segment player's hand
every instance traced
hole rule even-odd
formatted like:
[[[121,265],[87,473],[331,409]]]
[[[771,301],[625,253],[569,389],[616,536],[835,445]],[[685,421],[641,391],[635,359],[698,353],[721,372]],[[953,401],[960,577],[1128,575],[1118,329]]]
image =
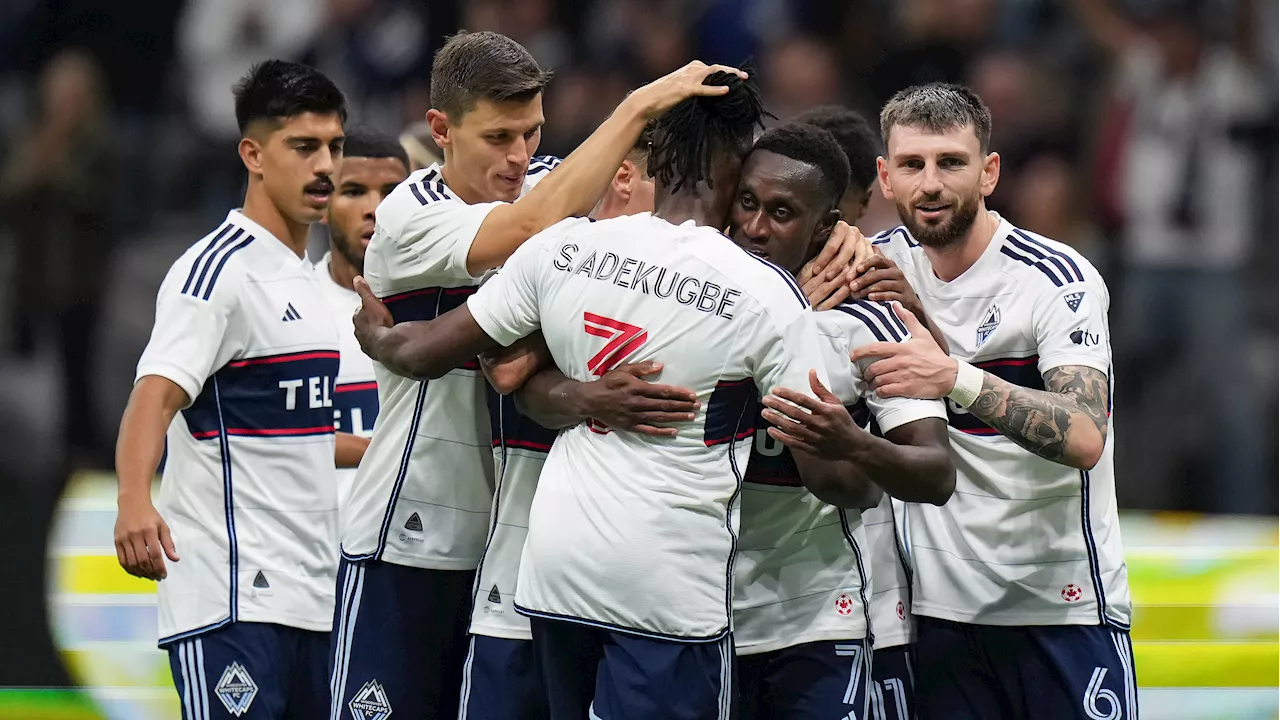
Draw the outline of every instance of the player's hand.
[[[924,399],[939,399],[947,396],[955,386],[958,367],[957,361],[949,356],[914,315],[896,301],[891,307],[906,326],[912,337],[906,342],[878,342],[858,347],[851,352],[850,359],[855,363],[866,358],[879,358],[864,370],[864,379],[879,397],[908,397]]]
[[[147,497],[131,501],[122,498],[118,504],[118,515],[114,532],[114,539],[119,563],[130,575],[153,580],[163,580],[167,575],[164,557],[175,562],[179,561],[168,526]]]
[[[717,72],[726,72],[734,74],[745,80],[749,74],[739,69],[724,65],[709,65],[696,60],[667,75],[637,89],[628,97],[628,101],[638,103],[641,113],[648,119],[656,118],[683,100],[696,96],[717,96],[726,94],[730,90],[726,85],[704,85],[704,80],[710,75]]]
[[[825,460],[845,460],[867,433],[857,426],[843,404],[820,381],[815,370],[809,372],[810,385],[814,396],[786,388],[775,388],[762,401],[766,407],[761,416],[772,425],[767,431],[770,436],[791,448],[812,454]]]
[[[879,253],[859,229],[840,220],[836,225],[819,255],[804,265],[796,279],[815,310],[828,310],[850,298],[850,280],[855,276],[857,268],[868,264]]]
[[[855,276],[849,284],[850,295],[855,299],[865,299],[875,302],[898,302],[923,322],[925,317],[923,306],[903,272],[892,259],[876,252],[872,257],[855,269]]]
[[[367,355],[375,360],[379,359],[375,353],[377,341],[382,331],[392,327],[394,323],[391,313],[384,303],[376,297],[363,277],[357,276],[354,280],[354,288],[361,298],[361,306],[353,316],[354,332],[362,350]]]
[[[598,380],[581,384],[579,388],[579,405],[583,414],[614,429],[629,430],[653,436],[669,437],[677,435],[678,428],[659,426],[668,423],[690,422],[695,419],[699,404],[696,393],[680,387],[656,384],[641,379],[661,372],[663,365],[657,362],[647,361],[633,364],[624,364],[606,373]]]

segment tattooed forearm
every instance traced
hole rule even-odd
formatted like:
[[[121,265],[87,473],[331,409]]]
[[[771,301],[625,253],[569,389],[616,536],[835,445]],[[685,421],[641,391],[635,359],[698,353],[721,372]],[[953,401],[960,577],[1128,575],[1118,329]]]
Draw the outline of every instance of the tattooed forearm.
[[[982,391],[968,411],[1026,449],[1048,460],[1074,466],[1094,464],[1107,435],[1107,414],[1108,380],[1105,374],[1091,368],[1080,366],[1065,366],[1050,370],[1044,377],[1047,390],[1034,390],[1009,383],[989,373],[985,375]]]

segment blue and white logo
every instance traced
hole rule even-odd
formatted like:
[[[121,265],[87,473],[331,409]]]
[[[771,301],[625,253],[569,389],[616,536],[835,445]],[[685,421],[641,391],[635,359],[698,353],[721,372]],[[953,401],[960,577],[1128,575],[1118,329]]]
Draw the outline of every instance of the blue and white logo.
[[[997,305],[992,305],[988,311],[982,323],[978,326],[977,331],[976,347],[980,347],[990,336],[999,325],[1001,320],[1001,311]]]
[[[1085,295],[1085,291],[1080,291],[1065,295],[1063,298],[1069,308],[1074,312],[1078,311],[1078,309]]]
[[[386,720],[391,716],[392,711],[385,691],[378,681],[372,680],[363,685],[348,705],[354,720]]]
[[[226,668],[215,688],[215,692],[228,712],[236,717],[242,716],[250,707],[258,691],[258,687],[245,668],[237,662],[234,662]]]

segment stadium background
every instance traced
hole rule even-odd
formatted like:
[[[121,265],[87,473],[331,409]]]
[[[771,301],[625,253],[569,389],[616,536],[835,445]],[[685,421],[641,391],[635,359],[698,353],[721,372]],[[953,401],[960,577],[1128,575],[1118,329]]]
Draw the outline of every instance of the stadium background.
[[[1148,718],[1272,718],[1277,716],[1277,183],[1277,12],[1275,0],[342,0],[198,0],[120,3],[109,0],[5,0],[0,5],[0,429],[0,527],[5,531],[5,605],[0,617],[0,686],[27,688],[0,692],[0,718],[177,718],[164,657],[154,649],[154,589],[118,570],[110,542],[115,504],[110,452],[136,360],[152,323],[155,290],[170,262],[238,202],[242,182],[229,87],[252,61],[277,56],[311,62],[332,76],[348,94],[354,121],[399,134],[428,108],[430,58],[446,36],[460,27],[501,31],[521,41],[557,77],[547,95],[543,152],[567,154],[629,89],[695,58],[732,64],[752,56],[769,108],[781,121],[813,105],[841,102],[874,115],[894,89],[938,78],[969,83],[983,96],[994,114],[993,148],[1005,158],[1002,181],[990,203],[1017,224],[1079,247],[1103,272],[1111,288],[1118,385],[1115,428],[1122,523],[1137,610],[1134,634],[1144,712]],[[1095,7],[1120,10],[1203,85],[1221,84],[1207,59],[1231,53],[1258,82],[1257,109],[1205,132],[1239,150],[1257,180],[1242,193],[1204,180],[1217,156],[1207,157],[1187,181],[1187,192],[1244,220],[1243,247],[1207,224],[1162,267],[1152,267],[1125,242],[1137,209],[1115,182],[1137,136],[1151,131],[1121,91],[1127,53],[1107,53],[1085,19]],[[878,195],[862,227],[869,234],[897,223],[892,209]],[[1160,269],[1174,279],[1157,302],[1140,291]],[[1174,338],[1128,330],[1154,326],[1182,331]],[[1216,358],[1234,360],[1232,372],[1215,372]]]

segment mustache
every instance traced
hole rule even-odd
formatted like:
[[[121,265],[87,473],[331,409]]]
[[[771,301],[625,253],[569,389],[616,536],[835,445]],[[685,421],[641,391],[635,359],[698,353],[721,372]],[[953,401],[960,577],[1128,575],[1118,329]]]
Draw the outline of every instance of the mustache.
[[[304,188],[304,191],[309,193],[313,192],[318,193],[332,194],[334,190],[333,183],[327,178],[319,178]]]

